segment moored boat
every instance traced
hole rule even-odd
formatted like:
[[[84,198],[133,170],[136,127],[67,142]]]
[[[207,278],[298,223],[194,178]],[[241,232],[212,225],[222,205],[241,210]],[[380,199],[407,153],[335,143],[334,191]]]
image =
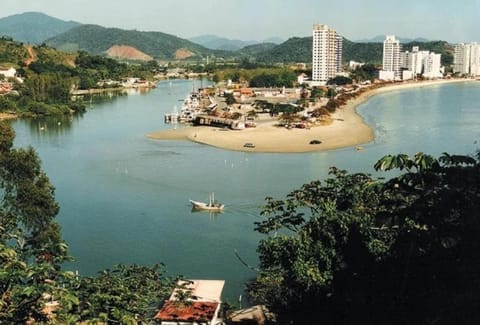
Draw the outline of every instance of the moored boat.
[[[214,194],[215,193],[212,193],[209,198],[209,202],[208,203],[191,200],[190,201],[194,210],[213,211],[223,211],[224,207],[224,204],[221,204],[215,201]]]

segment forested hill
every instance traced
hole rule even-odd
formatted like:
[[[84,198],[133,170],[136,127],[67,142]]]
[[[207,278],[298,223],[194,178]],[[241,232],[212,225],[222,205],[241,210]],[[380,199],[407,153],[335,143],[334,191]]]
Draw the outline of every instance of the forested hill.
[[[124,30],[116,28],[107,28],[96,25],[82,25],[50,39],[46,41],[47,45],[66,51],[74,51],[83,50],[93,54],[103,54],[114,45],[127,45],[133,47],[142,52],[153,57],[155,59],[163,60],[182,59],[193,57],[199,58],[209,56],[224,56],[229,52],[217,51],[208,49],[202,46],[176,36],[160,32],[147,32],[132,30]]]
[[[279,45],[260,53],[257,53],[256,59],[261,62],[312,62],[312,37],[294,37]],[[343,61],[347,62],[351,60],[362,62],[375,63],[381,63],[383,47],[382,43],[357,43],[344,39],[343,46]]]
[[[256,52],[254,57],[261,62],[311,62],[312,58],[312,37],[294,37],[279,45],[272,48],[268,48],[264,51]],[[369,43],[353,42],[344,38],[343,45],[343,61],[348,62],[351,60],[368,63],[381,64],[382,59],[383,47],[383,43]],[[416,41],[403,44],[403,50],[410,50],[414,46],[419,46],[421,50],[429,50],[442,55],[442,64],[453,64],[453,46],[444,41],[438,41],[420,42]]]
[[[47,39],[63,33],[70,29],[80,25],[79,23],[71,21],[66,21],[59,19],[37,12],[28,12],[6,17],[0,19],[0,36],[8,36],[19,42],[35,44],[39,44]]]

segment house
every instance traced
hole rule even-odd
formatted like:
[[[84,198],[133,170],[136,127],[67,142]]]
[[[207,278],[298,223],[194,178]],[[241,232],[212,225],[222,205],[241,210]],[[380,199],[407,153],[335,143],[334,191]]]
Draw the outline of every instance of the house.
[[[16,69],[12,67],[8,68],[2,67],[0,67],[0,74],[4,76],[6,78],[14,78],[16,74]]]
[[[154,318],[163,325],[213,325],[219,322],[218,316],[221,304],[221,296],[225,282],[224,280],[191,280],[187,281],[179,281],[176,287],[169,298],[158,312]]]

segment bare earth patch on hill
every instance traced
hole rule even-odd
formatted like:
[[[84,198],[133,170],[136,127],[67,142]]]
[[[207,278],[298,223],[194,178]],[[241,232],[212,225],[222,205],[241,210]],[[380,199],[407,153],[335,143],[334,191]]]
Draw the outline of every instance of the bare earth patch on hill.
[[[115,45],[110,48],[107,51],[108,56],[118,58],[132,60],[144,61],[148,61],[153,60],[153,57],[152,57],[133,47],[124,45]]]
[[[179,49],[175,52],[175,58],[181,60],[181,59],[185,59],[195,55],[195,54],[187,49],[183,48]]]

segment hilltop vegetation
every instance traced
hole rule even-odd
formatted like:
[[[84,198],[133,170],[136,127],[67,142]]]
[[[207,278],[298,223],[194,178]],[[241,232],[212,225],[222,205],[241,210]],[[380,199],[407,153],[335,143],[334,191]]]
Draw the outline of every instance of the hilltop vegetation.
[[[8,36],[20,42],[35,44],[39,44],[52,37],[63,33],[72,28],[80,25],[79,23],[70,21],[65,21],[37,12],[28,12],[11,16],[0,19],[0,36]]]
[[[0,40],[0,66],[9,66],[11,65],[18,66],[25,60],[29,57],[29,55],[26,47],[21,44],[17,42],[13,41],[13,39],[9,37],[2,37]]]
[[[158,60],[171,60],[177,58],[178,50],[186,50],[191,52],[191,56],[198,57],[222,55],[222,51],[213,51],[184,39],[171,35],[159,32],[144,32],[132,30],[124,30],[116,28],[107,28],[96,25],[82,25],[46,41],[47,45],[66,51],[77,51],[82,50],[97,55],[103,54],[114,45],[128,45]]]

